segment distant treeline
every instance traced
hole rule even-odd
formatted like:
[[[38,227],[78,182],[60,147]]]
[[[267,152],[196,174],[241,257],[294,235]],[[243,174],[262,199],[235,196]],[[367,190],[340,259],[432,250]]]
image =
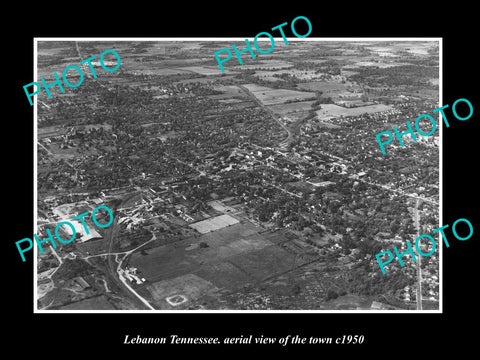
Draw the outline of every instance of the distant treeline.
[[[431,87],[429,79],[439,77],[439,71],[438,67],[434,66],[429,67],[416,65],[403,65],[387,68],[381,68],[373,66],[367,67],[360,67],[354,70],[359,73],[350,76],[350,80],[359,82],[369,86],[376,86],[380,85],[393,86],[406,85]]]

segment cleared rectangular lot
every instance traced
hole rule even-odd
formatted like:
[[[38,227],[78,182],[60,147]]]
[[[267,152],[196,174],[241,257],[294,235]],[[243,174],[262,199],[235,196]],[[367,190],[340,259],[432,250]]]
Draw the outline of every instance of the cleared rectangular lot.
[[[316,94],[311,92],[305,92],[292,90],[280,89],[273,89],[268,87],[260,86],[253,84],[247,84],[242,85],[251,92],[265,105],[282,104],[289,100],[298,101],[315,98]]]
[[[226,214],[218,216],[188,225],[193,228],[202,234],[217,230],[240,222],[231,216]]]
[[[204,235],[190,238],[174,243],[161,246],[132,254],[129,264],[139,269],[141,275],[149,281],[153,282],[165,279],[172,278],[195,271],[202,267],[214,263],[220,262],[229,257],[244,252],[257,250],[271,244],[268,240],[264,240],[262,235],[257,234],[258,229],[252,224],[248,222],[241,224],[239,223]],[[202,242],[206,244],[207,248],[202,248],[197,245]],[[197,246],[192,248],[192,244]]]
[[[200,263],[206,263],[226,259],[239,254],[242,254],[261,249],[271,244],[269,241],[265,239],[260,235],[245,238],[241,238],[216,247],[211,247],[195,253],[191,255],[193,259]]]
[[[254,235],[247,238],[240,238],[228,240],[224,238],[223,243],[203,241],[209,246],[206,248],[197,248],[191,251],[187,250],[191,242],[182,242],[182,244],[170,245],[163,246],[148,250],[146,256],[139,253],[133,254],[130,261],[130,265],[137,267],[141,275],[149,281],[155,282],[164,279],[172,278],[194,272],[203,267],[211,264],[218,263],[227,259],[241,254],[259,250],[272,244],[268,240],[264,240],[260,235]],[[197,242],[202,241],[197,238]]]
[[[189,253],[185,250],[186,244],[182,244],[182,246],[176,247],[172,245],[161,246],[147,251],[147,255],[143,255],[139,252],[133,254],[129,263],[138,268],[140,274],[148,280],[154,282],[163,279],[171,278],[191,272],[198,268],[201,265],[191,257],[186,254]]]
[[[202,278],[207,279],[213,284],[219,288],[235,289],[255,280],[247,274],[232,263],[226,261],[220,263],[210,264],[199,269],[195,274]]]
[[[297,102],[286,104],[282,104],[272,105],[268,107],[273,111],[273,112],[282,116],[295,112],[302,112],[302,113],[311,109],[314,102],[315,101],[305,101],[303,102]]]

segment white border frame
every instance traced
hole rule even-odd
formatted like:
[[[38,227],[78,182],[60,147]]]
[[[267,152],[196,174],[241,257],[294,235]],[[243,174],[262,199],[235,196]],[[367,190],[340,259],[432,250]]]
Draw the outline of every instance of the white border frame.
[[[207,314],[216,313],[225,314],[236,313],[273,314],[283,313],[296,314],[321,314],[325,313],[348,314],[375,314],[379,313],[390,314],[419,314],[430,313],[439,314],[443,313],[443,242],[439,241],[439,290],[439,310],[433,310],[303,310],[38,310],[37,305],[38,296],[37,289],[38,276],[37,271],[37,246],[34,246],[33,262],[34,266],[33,297],[33,313],[38,314],[87,313],[134,314],[156,314],[160,313],[167,314],[175,313],[188,314]],[[200,42],[213,41],[222,42],[245,41],[245,37],[214,37],[210,38],[180,37],[168,38],[146,37],[90,37],[53,37],[49,38],[34,38],[34,82],[37,82],[37,73],[38,41],[87,41],[91,42],[98,41],[106,42],[137,41],[153,41],[157,42],[170,41],[179,41],[183,42],[190,41]],[[401,41],[416,42],[438,41],[439,46],[439,106],[443,106],[443,37],[437,37],[335,37],[329,38],[308,37],[304,38],[288,38],[288,41],[326,42]],[[34,113],[34,195],[34,228],[37,232],[37,203],[38,199],[37,188],[37,165],[38,161],[37,148],[37,109],[37,100],[35,96],[33,105]],[[442,206],[443,202],[443,183],[442,179],[443,171],[443,126],[440,126],[439,161],[439,227],[442,226],[443,220]],[[281,37],[274,37],[275,41],[283,41]],[[259,38],[260,41],[267,41],[267,38]],[[439,113],[439,125],[441,122],[441,118]],[[434,109],[425,109],[429,112]],[[253,42],[253,37],[248,39]]]

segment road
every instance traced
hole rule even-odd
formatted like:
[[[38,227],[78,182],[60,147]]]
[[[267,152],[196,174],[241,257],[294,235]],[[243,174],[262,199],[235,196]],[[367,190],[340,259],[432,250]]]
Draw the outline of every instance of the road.
[[[135,291],[128,283],[127,279],[123,276],[124,271],[121,267],[124,260],[131,254],[135,251],[152,241],[154,241],[156,238],[155,234],[153,234],[152,239],[139,246],[136,248],[126,252],[124,256],[119,260],[118,259],[118,255],[115,256],[115,260],[119,263],[116,270],[120,280],[121,280],[125,287],[130,290],[130,292],[136,296],[139,300],[151,310],[155,310],[155,308],[151,306],[149,302]]]
[[[294,196],[298,198],[301,198],[301,196],[297,194],[293,193],[278,186],[274,184],[268,182],[264,179],[262,179],[262,182],[279,190],[292,196]]]
[[[418,196],[415,196],[411,194],[406,193],[401,190],[399,190],[393,189],[385,185],[372,183],[365,180],[359,179],[356,180],[360,181],[368,184],[374,186],[380,187],[384,189],[389,191],[394,192],[402,196],[405,196],[416,199],[417,201],[421,200],[422,201],[428,202],[432,204],[438,205],[438,203],[430,199]]]
[[[422,284],[421,261],[421,257],[420,254],[417,258],[417,263],[416,261],[417,269],[417,290],[416,294],[417,304],[417,310],[422,310],[423,306],[422,305]],[[414,225],[417,233],[417,237],[420,236],[420,232],[419,215],[418,211],[419,203],[419,199],[417,199],[415,204],[414,213]]]
[[[242,85],[237,86],[248,95],[249,99],[250,98],[260,107],[266,111],[287,133],[287,137],[280,143],[280,147],[283,144],[287,144],[290,140],[292,136],[291,131],[279,120],[277,115],[270,109],[261,102],[250,90]]]
[[[78,55],[80,59],[81,62],[83,59],[83,58],[80,51],[79,46],[77,41],[75,41],[75,44]]]
[[[59,265],[47,276],[50,280],[56,271],[57,272],[62,265],[63,264],[63,260],[58,254],[55,250],[55,248],[49,242],[48,246],[49,245],[51,251],[58,260],[59,261]],[[38,275],[36,272],[37,280],[38,280]],[[37,284],[38,286],[38,282],[37,281]]]
[[[54,156],[54,154],[43,145],[39,142],[37,140],[37,144],[45,150],[51,155]]]

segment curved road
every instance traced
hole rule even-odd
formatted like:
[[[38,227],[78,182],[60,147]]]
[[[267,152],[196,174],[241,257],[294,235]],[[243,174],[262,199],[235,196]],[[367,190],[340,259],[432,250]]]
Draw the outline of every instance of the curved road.
[[[125,289],[146,307],[152,310],[156,310],[150,304],[129,285],[123,275],[123,270],[121,266],[126,257],[130,255],[141,247],[156,239],[155,234],[150,240],[139,246],[131,250],[123,252],[113,252],[114,242],[118,230],[117,226],[118,218],[116,214],[112,226],[106,234],[105,237],[108,242],[108,252],[103,254],[95,255],[93,256],[108,256],[108,267],[110,274],[120,287]],[[118,207],[119,208],[130,199],[137,195],[137,193],[129,196],[125,199],[122,202]],[[118,262],[118,255],[124,254],[123,258]],[[112,260],[113,255],[115,258],[117,265]]]

